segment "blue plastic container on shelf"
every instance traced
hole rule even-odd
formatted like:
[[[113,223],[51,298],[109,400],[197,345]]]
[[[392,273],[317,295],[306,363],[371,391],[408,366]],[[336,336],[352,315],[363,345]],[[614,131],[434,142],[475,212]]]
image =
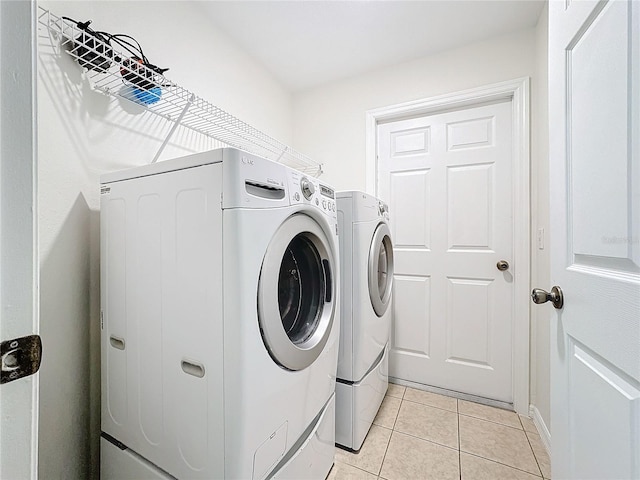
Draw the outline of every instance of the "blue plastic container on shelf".
[[[133,88],[133,91],[132,91],[134,99],[140,103],[148,105],[153,104],[159,101],[161,97],[162,92],[160,87],[154,87],[148,90]]]

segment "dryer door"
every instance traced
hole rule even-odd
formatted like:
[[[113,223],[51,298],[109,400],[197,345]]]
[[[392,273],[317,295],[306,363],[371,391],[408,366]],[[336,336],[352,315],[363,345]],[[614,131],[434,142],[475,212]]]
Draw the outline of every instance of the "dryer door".
[[[370,299],[375,312],[379,317],[383,316],[389,306],[391,299],[394,266],[393,253],[390,230],[387,224],[381,222],[375,230],[369,253],[368,268],[368,279]]]
[[[335,307],[335,265],[334,252],[324,230],[310,217],[303,214],[295,214],[287,219],[276,232],[270,243],[264,258],[260,275],[258,294],[258,317],[263,340],[272,358],[281,366],[290,370],[301,370],[312,364],[322,352],[332,330]]]

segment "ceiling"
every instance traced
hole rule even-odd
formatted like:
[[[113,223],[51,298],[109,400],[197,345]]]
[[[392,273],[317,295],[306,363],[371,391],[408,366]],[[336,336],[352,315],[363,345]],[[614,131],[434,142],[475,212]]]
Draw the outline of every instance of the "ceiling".
[[[545,0],[504,0],[494,1],[430,0],[406,1],[402,0],[368,1],[343,0],[323,1],[298,0],[294,1],[203,1],[201,3],[212,23],[226,33],[231,39],[262,64],[286,87],[294,92],[450,49],[496,36],[535,26]]]

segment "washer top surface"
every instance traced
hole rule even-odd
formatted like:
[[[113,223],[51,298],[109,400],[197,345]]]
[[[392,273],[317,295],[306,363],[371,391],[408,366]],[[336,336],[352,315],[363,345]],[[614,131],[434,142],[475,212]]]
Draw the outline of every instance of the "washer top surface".
[[[223,163],[223,172],[221,180],[223,184],[223,209],[234,208],[273,208],[289,206],[308,206],[332,219],[336,219],[337,213],[336,197],[334,189],[318,179],[282,164],[233,148],[222,148],[187,156],[101,175],[102,193],[108,193],[109,188],[107,184],[188,169],[216,163]]]
[[[221,162],[223,158],[223,153],[225,149],[216,149],[209,151],[186,156],[123,170],[103,174],[100,178],[100,183],[102,184],[120,181],[147,176],[179,170],[215,163]]]

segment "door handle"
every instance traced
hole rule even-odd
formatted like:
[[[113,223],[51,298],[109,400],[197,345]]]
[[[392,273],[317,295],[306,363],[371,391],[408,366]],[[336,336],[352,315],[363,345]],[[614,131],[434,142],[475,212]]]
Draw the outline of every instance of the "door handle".
[[[551,301],[553,305],[556,309],[562,309],[564,301],[563,297],[563,293],[560,287],[556,286],[552,286],[551,292],[546,292],[545,290],[538,288],[533,289],[531,295],[532,301],[537,304],[542,304]]]
[[[501,260],[497,262],[496,266],[499,271],[504,271],[508,270],[509,266],[509,263],[505,260]]]

